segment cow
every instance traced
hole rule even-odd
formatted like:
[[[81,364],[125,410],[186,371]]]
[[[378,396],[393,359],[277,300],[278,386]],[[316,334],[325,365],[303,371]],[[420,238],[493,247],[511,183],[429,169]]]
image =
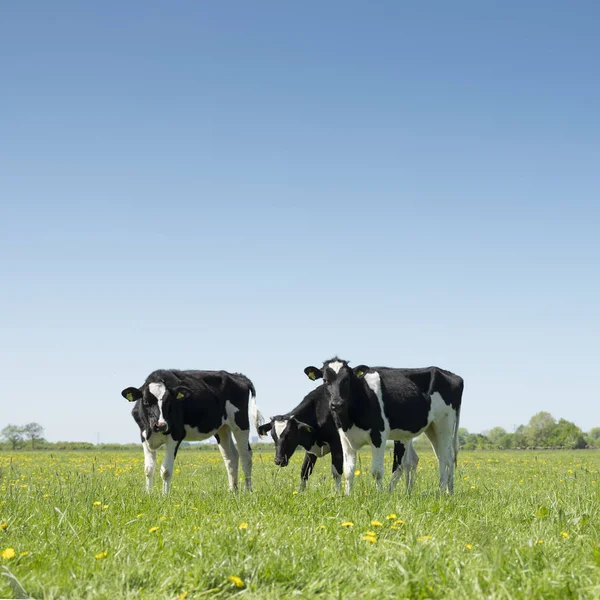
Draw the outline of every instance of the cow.
[[[439,490],[453,493],[454,471],[458,449],[458,431],[461,405],[464,383],[462,378],[448,371],[435,367],[416,369],[395,369],[384,367],[370,367],[363,365],[351,368],[347,361],[335,357],[324,362],[321,369],[309,365],[303,372],[312,380],[323,379],[327,398],[342,443],[345,484],[345,490],[348,495],[352,490],[357,450],[369,443],[372,449],[372,472],[378,488],[382,487],[385,447],[388,439],[406,442],[424,432],[430,440],[440,466]]]
[[[341,477],[343,469],[343,454],[340,437],[329,404],[325,391],[325,385],[320,385],[305,396],[301,403],[288,413],[272,417],[269,423],[260,426],[257,431],[262,437],[270,431],[276,447],[275,464],[281,467],[286,467],[298,446],[302,446],[306,451],[301,470],[300,490],[305,489],[307,481],[313,470],[317,459],[331,452],[332,472],[337,489],[341,488]],[[394,457],[390,490],[394,487],[403,470],[406,472],[406,482],[408,491],[412,488],[416,468],[419,460],[412,444],[412,439],[407,442],[394,442]]]
[[[166,444],[166,454],[160,471],[163,482],[163,493],[168,493],[176,454],[182,441],[200,441],[215,436],[227,470],[229,488],[236,491],[238,484],[238,462],[240,455],[246,490],[252,489],[252,451],[249,444],[249,395],[252,415],[257,428],[262,421],[255,402],[255,389],[250,379],[241,374],[222,371],[172,370],[158,370],[151,373],[140,388],[128,387],[121,392],[122,396],[135,404],[131,413],[139,428],[144,452],[146,484],[147,491],[151,491],[156,464],[156,449]],[[232,434],[236,442],[234,446]]]

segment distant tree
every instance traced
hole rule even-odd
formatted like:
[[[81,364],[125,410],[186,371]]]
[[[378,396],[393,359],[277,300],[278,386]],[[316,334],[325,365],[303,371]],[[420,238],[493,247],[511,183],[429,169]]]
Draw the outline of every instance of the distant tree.
[[[600,427],[595,427],[597,428],[592,428],[587,435],[587,440],[589,445],[593,446],[597,446],[600,445]]]
[[[491,429],[487,434],[488,439],[494,444],[498,444],[500,439],[507,433],[504,428],[498,426]]]
[[[0,438],[11,444],[12,450],[14,450],[22,443],[24,430],[22,428],[15,425],[9,424],[0,432]]]
[[[512,434],[506,433],[502,436],[501,436],[497,443],[498,447],[504,449],[508,449],[512,447],[513,447],[514,440],[515,434]]]
[[[554,428],[549,438],[549,445],[556,447],[561,447],[575,449],[585,448],[587,444],[586,439],[580,428],[575,425],[575,424],[564,419],[560,419]]]
[[[550,445],[550,437],[556,425],[556,421],[550,413],[542,411],[531,417],[528,425],[525,429],[524,434],[527,441],[530,446],[546,447]]]
[[[524,425],[519,425],[512,436],[511,444],[511,448],[524,448],[528,446],[527,440],[525,436],[525,432],[526,428]]]
[[[467,443],[467,440],[470,434],[466,428],[459,428],[458,431],[458,436],[459,446],[462,447]]]
[[[30,440],[32,444],[32,448],[36,447],[35,446],[35,442],[43,439],[44,429],[39,423],[31,422],[24,426],[23,430],[26,438]]]

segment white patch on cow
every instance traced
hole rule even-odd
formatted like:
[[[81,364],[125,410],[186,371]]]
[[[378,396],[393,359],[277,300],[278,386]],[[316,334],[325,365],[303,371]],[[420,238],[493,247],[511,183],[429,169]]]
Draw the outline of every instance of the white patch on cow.
[[[144,430],[142,430],[141,434],[145,441],[148,437],[147,432],[144,428]]]
[[[280,419],[282,420],[276,420],[273,422],[273,426],[278,439],[280,438],[288,423],[288,420],[284,419]]]
[[[456,412],[452,407],[445,402],[443,398],[438,392],[434,392],[431,396],[431,406],[428,418],[429,426],[425,432],[429,438],[439,462],[440,470],[440,491],[447,491],[452,493],[454,480],[454,463],[455,459],[454,438],[454,430],[457,417]]]
[[[384,424],[384,431],[382,433],[384,445],[388,436],[390,428],[388,420],[385,413],[382,395],[381,379],[378,372],[374,372],[372,373],[368,373],[364,375],[364,379],[367,385],[375,394],[377,398],[381,414]]]
[[[155,450],[165,444],[170,437],[170,435],[166,435],[162,433],[152,432],[146,442],[150,448]]]
[[[365,430],[354,425],[353,425],[346,431],[339,429],[341,439],[345,439],[349,446],[355,451],[357,451],[365,445],[371,443],[370,430]]]
[[[324,444],[323,446],[319,446],[318,444],[314,444],[307,452],[317,457],[322,457],[329,453],[330,452],[330,448],[328,444]]]
[[[226,421],[233,431],[239,429],[235,421],[235,413],[239,412],[239,408],[235,407],[228,399],[225,403],[225,411],[227,416]]]
[[[336,374],[339,373],[340,369],[344,366],[342,362],[338,361],[334,361],[327,364],[328,367],[332,369]]]
[[[200,432],[197,428],[190,425],[184,425],[186,434],[185,441],[202,441],[216,434],[216,429],[209,432]]]
[[[166,392],[166,386],[161,381],[157,383],[150,383],[148,387],[149,390],[159,401],[162,400]]]
[[[159,413],[159,417],[157,425],[163,427],[161,426],[167,425],[163,415],[163,398],[166,393],[166,386],[161,382],[156,383],[150,383],[148,387],[149,391],[156,397],[158,401]]]
[[[338,431],[342,448],[343,456],[343,468],[345,480],[345,491],[346,495],[349,495],[352,489],[357,459],[357,454],[351,443],[347,436],[347,432],[345,432],[340,427]]]

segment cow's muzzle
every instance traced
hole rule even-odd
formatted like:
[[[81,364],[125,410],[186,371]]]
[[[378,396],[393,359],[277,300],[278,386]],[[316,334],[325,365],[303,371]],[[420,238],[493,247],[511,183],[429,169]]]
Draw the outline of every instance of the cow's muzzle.
[[[285,456],[283,457],[275,457],[274,461],[277,466],[281,467],[285,467],[289,464],[289,459]]]
[[[154,426],[154,430],[157,432],[163,433],[167,431],[168,426],[166,422],[157,422]]]

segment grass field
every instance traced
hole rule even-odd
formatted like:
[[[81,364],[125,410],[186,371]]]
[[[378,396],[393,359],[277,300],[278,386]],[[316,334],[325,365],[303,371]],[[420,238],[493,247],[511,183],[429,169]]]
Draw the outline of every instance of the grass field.
[[[20,452],[0,454],[0,566],[0,597],[70,598],[220,598],[238,595],[248,598],[600,598],[600,453],[596,451],[556,452],[460,452],[455,497],[439,497],[436,492],[437,464],[431,452],[420,451],[421,461],[414,493],[408,497],[402,483],[394,493],[376,492],[369,472],[369,454],[362,453],[354,495],[346,498],[336,493],[331,479],[329,458],[320,460],[305,492],[296,493],[302,455],[296,455],[287,469],[275,468],[271,449],[255,449],[254,493],[227,493],[225,468],[217,450],[184,449],[179,453],[170,497],[160,495],[158,477],[153,495],[143,493],[143,452]],[[386,472],[389,481],[391,458],[388,454]]]

